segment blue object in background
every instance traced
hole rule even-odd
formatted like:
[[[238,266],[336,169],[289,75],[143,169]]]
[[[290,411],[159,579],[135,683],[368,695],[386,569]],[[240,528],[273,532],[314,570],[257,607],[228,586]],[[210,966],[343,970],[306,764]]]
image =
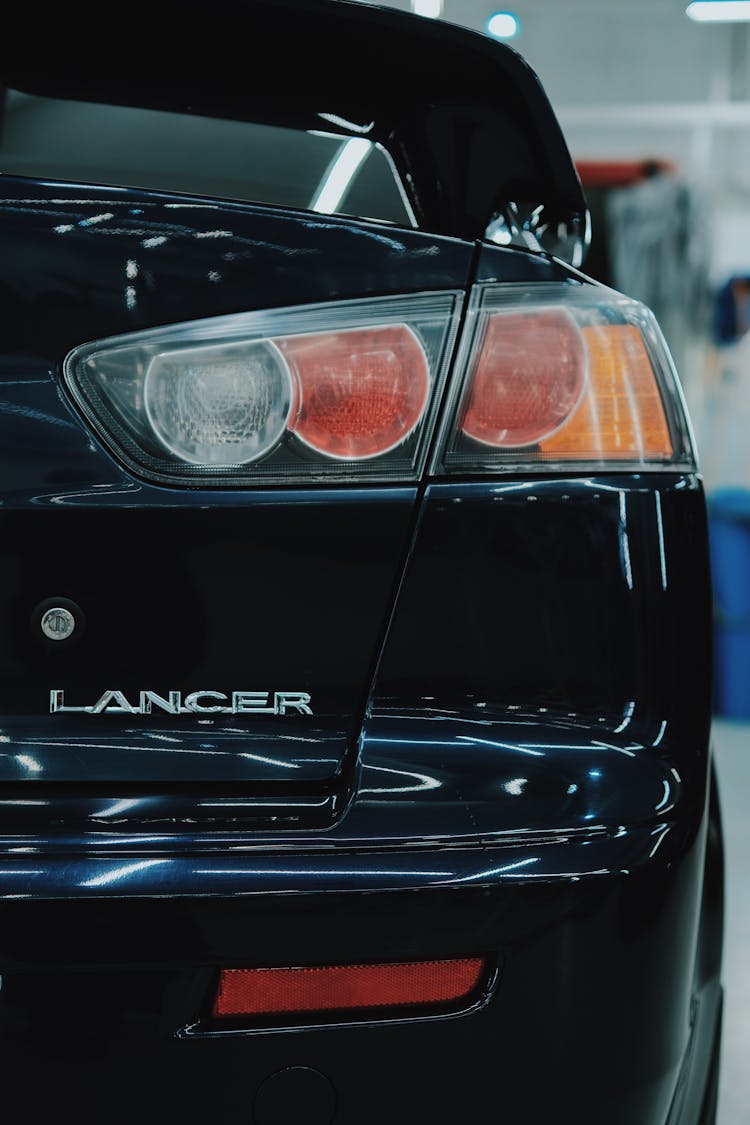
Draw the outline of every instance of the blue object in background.
[[[709,502],[710,540],[714,595],[714,662],[715,710],[720,714],[735,718],[750,718],[750,489],[728,488],[715,492]]]
[[[726,346],[734,343],[743,336],[750,326],[750,275],[731,276],[719,289],[715,295],[712,313],[712,332],[716,346]]]

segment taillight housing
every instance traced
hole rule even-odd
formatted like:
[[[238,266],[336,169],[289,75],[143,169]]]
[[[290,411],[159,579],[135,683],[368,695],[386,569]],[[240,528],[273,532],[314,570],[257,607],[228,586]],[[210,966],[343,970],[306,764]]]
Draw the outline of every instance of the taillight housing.
[[[678,383],[667,348],[653,315],[645,306],[601,286],[571,282],[551,285],[493,284],[474,288],[432,469],[435,474],[510,471],[525,467],[540,471],[574,467],[649,468],[693,464],[693,448]]]
[[[225,486],[312,480],[415,480],[422,472],[453,345],[462,295],[456,291],[330,303],[242,314],[180,324],[87,344],[72,351],[65,364],[65,377],[78,404],[112,452],[134,470],[157,482],[197,486]]]
[[[472,291],[450,380],[446,382],[462,311],[462,294],[454,291],[337,302],[220,317],[149,330],[80,346],[67,357],[64,371],[73,396],[101,439],[128,467],[154,482],[196,487],[247,487],[254,484],[417,480],[428,465],[432,476],[528,471],[692,468],[695,462],[686,413],[669,352],[653,315],[642,305],[604,287],[571,279],[562,283],[477,285]]]

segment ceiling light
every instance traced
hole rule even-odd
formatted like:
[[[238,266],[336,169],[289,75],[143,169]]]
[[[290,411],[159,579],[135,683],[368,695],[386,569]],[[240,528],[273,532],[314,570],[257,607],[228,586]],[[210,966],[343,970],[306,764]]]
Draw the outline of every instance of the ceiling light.
[[[696,22],[721,22],[750,21],[750,0],[694,0],[686,9],[687,16]]]
[[[411,0],[412,11],[418,15],[429,18],[438,18],[442,15],[443,7],[443,0]]]
[[[520,29],[520,23],[517,17],[513,13],[502,11],[493,14],[489,19],[487,23],[487,30],[489,34],[498,39],[507,39],[515,37]]]

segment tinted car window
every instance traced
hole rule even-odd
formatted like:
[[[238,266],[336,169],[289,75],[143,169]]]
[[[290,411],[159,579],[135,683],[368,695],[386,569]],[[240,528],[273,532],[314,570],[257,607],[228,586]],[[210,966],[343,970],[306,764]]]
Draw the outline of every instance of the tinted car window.
[[[392,162],[384,147],[363,137],[349,137],[294,128],[156,110],[41,97],[11,90],[7,94],[5,123],[0,152],[0,171],[16,175],[182,192],[369,218],[404,225],[414,225],[413,216]]]

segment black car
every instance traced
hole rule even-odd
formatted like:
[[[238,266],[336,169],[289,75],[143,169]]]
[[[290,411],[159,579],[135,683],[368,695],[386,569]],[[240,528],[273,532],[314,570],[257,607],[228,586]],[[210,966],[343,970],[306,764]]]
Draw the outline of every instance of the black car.
[[[392,11],[326,0],[156,3],[118,9],[17,7],[0,47],[3,108],[0,147],[0,714],[0,1020],[3,1115],[10,1122],[331,1124],[489,1122],[525,1125],[710,1125],[714,1121],[721,1019],[722,841],[710,750],[710,603],[704,499],[678,380],[650,311],[579,273],[587,238],[587,206],[560,131],[535,75],[513,50],[466,30]]]

